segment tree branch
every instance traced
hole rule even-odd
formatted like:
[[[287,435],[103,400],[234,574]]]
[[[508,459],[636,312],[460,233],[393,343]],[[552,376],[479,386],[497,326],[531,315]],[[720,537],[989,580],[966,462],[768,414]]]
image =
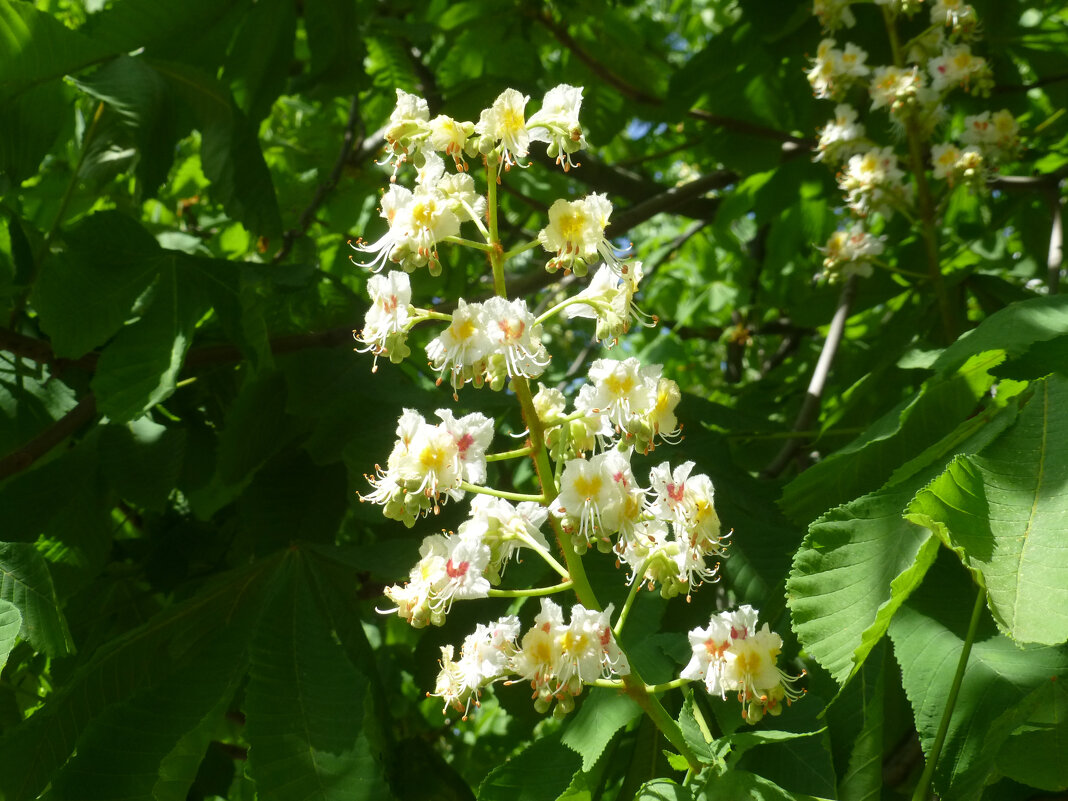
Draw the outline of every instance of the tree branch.
[[[96,397],[91,393],[85,396],[73,409],[22,447],[0,459],[0,482],[28,468],[37,460],[76,432],[96,416]]]
[[[582,46],[564,27],[557,24],[548,12],[540,15],[532,15],[534,19],[551,33],[558,42],[569,50],[596,75],[630,100],[652,106],[664,106],[664,100],[634,86],[610,70],[586,51]],[[688,116],[731,131],[774,140],[797,148],[812,149],[814,144],[812,140],[746,121],[711,113],[694,107],[687,112]]]
[[[850,276],[842,291],[837,309],[830,325],[828,333],[797,417],[792,431],[804,431],[810,428],[817,418],[822,396],[831,367],[843,335],[846,321],[856,294],[856,276]],[[805,440],[799,437],[788,440],[777,455],[761,474],[765,478],[775,478],[783,471],[793,458]]]

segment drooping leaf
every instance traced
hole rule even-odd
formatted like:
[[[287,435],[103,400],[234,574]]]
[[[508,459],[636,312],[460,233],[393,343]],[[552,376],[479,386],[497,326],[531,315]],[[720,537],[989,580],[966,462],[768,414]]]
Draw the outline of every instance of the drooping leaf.
[[[17,640],[22,623],[22,618],[17,607],[9,601],[0,598],[0,671],[6,665],[9,655]]]
[[[5,175],[15,182],[21,182],[34,175],[42,160],[51,149],[64,126],[69,122],[71,110],[67,97],[69,93],[62,85],[52,82],[32,86],[12,98],[0,101],[0,114],[6,122],[0,128],[0,175]],[[28,5],[20,2],[19,7]]]
[[[294,4],[286,0],[260,0],[244,16],[231,47],[223,73],[223,79],[232,87],[236,103],[253,123],[259,122],[269,111],[272,103],[282,92],[289,74],[292,59],[296,20]]]
[[[101,466],[108,481],[124,498],[139,506],[158,511],[162,511],[181,471],[186,435],[184,428],[168,428],[144,417],[125,426],[109,425],[103,431],[100,447]]]
[[[852,685],[857,686],[860,717],[860,726],[849,743],[848,761],[838,783],[838,798],[842,801],[879,801],[883,785],[884,713],[886,680],[884,658],[877,658],[866,661]],[[831,724],[832,733],[840,727]]]
[[[161,183],[165,180],[174,157],[176,143],[186,127],[182,125],[177,110],[173,92],[167,82],[142,59],[123,55],[113,60],[92,74],[74,82],[78,88],[114,109],[137,149],[139,155],[135,169],[147,196],[153,196]]]
[[[300,556],[288,558],[287,574],[268,604],[252,644],[250,673],[243,707],[247,717],[247,738],[250,746],[248,770],[260,796],[283,801],[378,799],[388,794],[380,762],[364,724],[370,702],[367,680],[349,661],[334,638],[314,600]]]
[[[9,453],[25,443],[75,407],[76,399],[73,389],[58,379],[43,365],[32,363],[28,360],[3,354],[0,358],[0,453]]]
[[[10,602],[20,611],[22,620],[21,636],[32,644],[35,649],[53,656],[62,656],[73,652],[73,643],[45,560],[31,543],[0,543],[0,599]]]
[[[153,801],[187,801],[192,786],[197,778],[199,769],[211,742],[220,728],[219,723],[231,701],[229,694],[224,692],[215,708],[211,709],[198,724],[186,732],[160,762],[155,783],[151,790]]]
[[[1022,783],[1051,792],[1068,790],[1068,763],[1062,757],[1068,750],[1068,688],[1063,681],[1052,680],[1038,687],[1020,706],[1033,710],[1028,718],[1015,729],[998,752],[997,765],[1001,773]]]
[[[996,768],[995,757],[1008,736],[1029,718],[1031,709],[1020,705],[1036,687],[1068,678],[1068,647],[1020,646],[998,631],[989,615],[984,611],[972,648],[940,758],[935,771],[935,788],[943,800],[975,799]],[[890,632],[896,658],[902,670],[903,685],[911,705],[924,751],[928,754],[937,732],[962,649],[977,588],[968,581],[968,575],[947,551],[934,568],[930,577],[891,621]]]
[[[1054,645],[1068,640],[1068,462],[1062,445],[1068,438],[1068,378],[1054,376],[1035,383],[1035,395],[1021,411],[1015,424],[978,455],[960,457],[909,506],[908,519],[933,529],[981,579],[988,593],[990,608],[1000,628],[1017,641]]]
[[[180,48],[180,43],[194,39],[208,31],[235,7],[245,5],[244,0],[120,0],[89,19],[85,29],[94,39],[105,42],[116,52],[127,53],[143,47],[152,50],[163,47],[169,52]]]
[[[741,801],[824,801],[818,797],[799,793],[789,792],[773,782],[753,773],[734,768],[719,776],[711,776],[698,797],[712,801],[719,798]]]

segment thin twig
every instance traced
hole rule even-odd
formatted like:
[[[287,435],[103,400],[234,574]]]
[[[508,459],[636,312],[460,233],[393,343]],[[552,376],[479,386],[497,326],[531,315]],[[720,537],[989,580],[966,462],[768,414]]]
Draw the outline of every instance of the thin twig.
[[[590,55],[568,31],[553,20],[550,14],[546,13],[532,16],[596,75],[630,100],[652,106],[662,106],[665,102],[660,98],[634,86]],[[812,140],[760,125],[695,108],[688,111],[688,116],[734,132],[775,140],[796,148],[811,149],[814,144]]]
[[[73,409],[25,445],[0,459],[0,481],[28,468],[37,460],[62,442],[95,417],[96,413],[96,397],[91,393],[85,396]]]
[[[792,430],[797,431],[804,431],[810,428],[817,418],[822,396],[832,364],[843,336],[846,322],[856,294],[856,276],[850,276],[842,291],[837,308],[799,412]],[[761,474],[765,478],[775,478],[786,468],[805,441],[801,438],[795,438],[788,441]]]
[[[353,151],[360,148],[362,141],[358,144],[356,130],[361,121],[359,110],[359,95],[355,93],[350,103],[349,114],[344,131],[341,148],[330,173],[326,181],[318,186],[310,202],[300,215],[297,227],[286,231],[283,235],[282,246],[272,259],[273,263],[279,263],[290,253],[296,240],[304,236],[314,219],[316,213],[329,194],[336,188],[345,165]]]

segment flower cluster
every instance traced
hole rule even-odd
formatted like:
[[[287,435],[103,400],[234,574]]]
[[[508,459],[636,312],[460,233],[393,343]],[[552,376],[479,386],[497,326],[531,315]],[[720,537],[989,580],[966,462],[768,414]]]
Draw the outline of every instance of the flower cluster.
[[[781,636],[769,630],[767,623],[757,630],[758,612],[745,604],[735,611],[714,615],[706,628],[696,628],[688,633],[693,656],[681,672],[680,677],[703,682],[708,693],[725,699],[728,693],[735,694],[743,706],[742,715],[748,722],[756,723],[767,714],[780,715],[784,702],[787,706],[802,695],[794,686],[799,677],[789,676],[776,665],[782,646]]]
[[[837,182],[854,221],[843,230],[836,231],[822,249],[826,256],[821,276],[833,282],[852,275],[871,276],[874,260],[883,250],[881,239],[871,234],[897,211],[914,220],[922,207],[929,209],[936,207],[928,198],[918,203],[916,189],[924,185],[918,149],[911,150],[907,169],[901,164],[893,146],[883,145],[870,138],[858,101],[866,94],[869,110],[887,113],[895,141],[905,137],[929,153],[931,175],[951,187],[963,184],[982,191],[996,164],[1018,151],[1018,126],[1009,111],[986,112],[966,118],[954,137],[939,143],[935,137],[950,118],[945,105],[950,94],[958,90],[981,96],[989,94],[993,76],[986,60],[972,51],[977,19],[973,7],[959,0],[935,0],[930,6],[930,26],[902,44],[893,36],[894,65],[868,65],[868,53],[853,43],[840,44],[834,37],[823,38],[807,75],[816,97],[838,100],[833,119],[820,130],[816,158],[837,170]],[[857,22],[848,0],[814,0],[813,11],[828,33]],[[900,17],[916,15],[925,4],[909,0],[876,0],[884,9],[887,26],[896,26]],[[906,179],[912,172],[915,184]]]
[[[615,642],[610,622],[613,607],[609,605],[604,611],[590,610],[579,604],[572,607],[569,621],[565,622],[562,608],[549,599],[542,599],[541,608],[532,625],[521,637],[519,621],[513,616],[502,618],[490,626],[480,625],[464,640],[459,661],[453,661],[454,649],[450,644],[442,647],[441,667],[433,696],[441,697],[446,706],[466,714],[473,700],[476,705],[481,689],[496,681],[515,676],[509,683],[530,682],[537,711],[544,712],[555,702],[554,714],[562,716],[571,712],[584,684],[630,673],[628,661]]]
[[[465,717],[487,687],[497,682],[530,682],[536,709],[566,715],[585,685],[599,681],[643,691],[616,639],[638,592],[647,586],[670,598],[719,579],[717,558],[725,557],[728,539],[715,508],[713,482],[690,462],[652,466],[646,486],[638,485],[631,458],[682,437],[676,411],[682,392],[658,365],[645,365],[635,358],[595,358],[571,403],[560,389],[543,385],[534,393],[528,381],[543,376],[550,364],[544,324],[554,317],[595,320],[594,339],[615,343],[634,323],[651,323],[634,302],[643,276],[642,262],[626,258],[606,235],[613,208],[605,194],[558,200],[549,207],[546,226],[530,241],[508,251],[499,240],[496,186],[505,170],[524,166],[532,142],[540,142],[565,171],[578,166],[573,157],[586,143],[578,118],[583,90],[563,84],[547,93],[539,110],[527,116],[527,96],[507,89],[473,123],[430,114],[425,100],[401,91],[385,131],[387,158],[394,171],[379,207],[389,229],[373,244],[358,239],[356,248],[368,256],[370,305],[358,338],[360,351],[398,363],[412,354],[409,338],[420,323],[440,326],[425,342],[426,364],[457,401],[461,387],[509,388],[519,402],[528,432],[521,447],[488,455],[495,421],[477,412],[458,417],[449,409],[437,409],[437,423],[408,408],[400,416],[390,458],[367,479],[373,489],[360,499],[380,505],[385,516],[410,526],[448,500],[472,495],[469,514],[456,530],[426,535],[406,580],[385,588],[391,611],[414,627],[442,626],[455,602],[480,598],[542,596],[540,610],[526,629],[514,614],[479,626],[458,646],[444,645],[433,695]],[[459,299],[449,313],[414,305],[411,274],[425,265],[432,274],[444,269],[437,250],[443,245],[476,249],[492,268],[493,296],[478,300]],[[594,270],[586,286],[536,316],[525,300],[507,297],[504,266],[512,257],[539,249],[548,255],[546,269],[583,277]],[[613,625],[614,606],[601,609],[581,563],[590,548],[612,555],[631,590]],[[541,492],[528,494],[488,486],[488,463],[530,458]],[[517,558],[539,559],[561,579],[558,585],[513,590],[501,588],[508,565]],[[864,129],[844,130],[856,120],[843,111],[843,130],[828,138],[827,151],[840,154],[858,146]],[[477,193],[468,161],[479,158],[486,168],[486,194]],[[573,591],[581,601],[568,610],[546,596]],[[416,170],[413,189],[396,181],[405,164]],[[482,241],[460,237],[461,225],[475,227]],[[877,207],[882,189],[872,186],[865,201]]]
[[[385,471],[376,464],[376,475],[366,477],[375,490],[360,499],[382,505],[386,517],[402,521],[410,528],[416,519],[433,509],[437,513],[439,505],[449,498],[460,499],[464,494],[461,484],[465,481],[475,484],[482,483],[486,476],[486,450],[493,437],[493,422],[480,413],[472,413],[458,419],[448,409],[439,409],[436,413],[442,422],[432,426],[417,412],[406,408],[399,419],[396,431],[398,439],[389,457]]]

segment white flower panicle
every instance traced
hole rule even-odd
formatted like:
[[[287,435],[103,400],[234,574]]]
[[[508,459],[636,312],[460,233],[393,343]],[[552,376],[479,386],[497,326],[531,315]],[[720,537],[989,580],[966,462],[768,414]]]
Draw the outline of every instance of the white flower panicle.
[[[807,76],[816,98],[838,98],[855,82],[865,78],[871,73],[866,63],[868,53],[853,43],[847,43],[843,50],[838,48],[834,39],[826,38],[820,42],[812,68],[808,71]]]
[[[864,217],[875,210],[886,216],[892,215],[894,203],[906,203],[906,189],[904,183],[904,175],[892,147],[872,148],[865,153],[852,156],[838,177],[839,188],[846,194],[846,200],[851,209],[859,216]]]
[[[782,646],[782,639],[765,624],[757,631],[757,612],[751,606],[742,606],[738,610],[714,615],[706,628],[698,628],[688,632],[693,657],[680,673],[681,678],[703,682],[708,693],[725,699],[728,693],[735,694],[742,705],[742,717],[752,724],[758,722],[767,714],[775,716],[781,714],[783,704],[789,705],[804,693],[795,687],[800,676],[789,676],[776,665]]]
[[[479,707],[479,697],[483,689],[508,675],[509,665],[515,654],[516,642],[520,632],[520,621],[515,615],[503,617],[488,625],[478,624],[475,631],[466,637],[461,647],[461,654],[459,660],[454,661],[454,647],[450,644],[441,647],[442,658],[439,662],[441,669],[437,678],[434,692],[426,695],[442,698],[446,710],[451,707],[462,714],[462,719],[466,720],[472,704]]]

